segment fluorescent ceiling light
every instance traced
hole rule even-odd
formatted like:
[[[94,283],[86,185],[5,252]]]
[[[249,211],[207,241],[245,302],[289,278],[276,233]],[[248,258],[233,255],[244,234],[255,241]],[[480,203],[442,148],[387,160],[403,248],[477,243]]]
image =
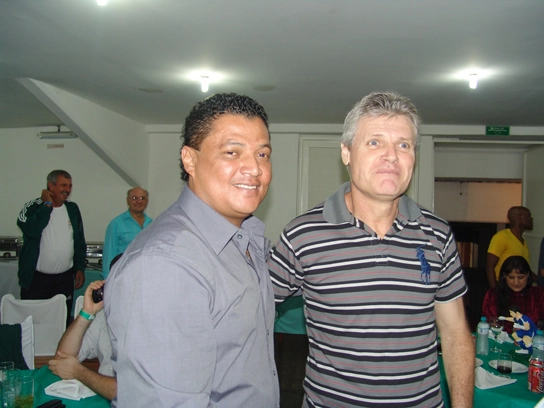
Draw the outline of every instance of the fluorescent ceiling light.
[[[59,131],[55,132],[40,132],[36,135],[41,139],[68,139],[77,138],[77,135],[71,131]]]

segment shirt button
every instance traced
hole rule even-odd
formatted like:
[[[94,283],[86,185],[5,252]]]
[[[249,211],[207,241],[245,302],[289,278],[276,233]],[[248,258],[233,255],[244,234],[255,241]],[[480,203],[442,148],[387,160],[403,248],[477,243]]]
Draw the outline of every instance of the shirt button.
[[[240,234],[238,234],[237,237],[238,239],[242,239],[244,237]]]

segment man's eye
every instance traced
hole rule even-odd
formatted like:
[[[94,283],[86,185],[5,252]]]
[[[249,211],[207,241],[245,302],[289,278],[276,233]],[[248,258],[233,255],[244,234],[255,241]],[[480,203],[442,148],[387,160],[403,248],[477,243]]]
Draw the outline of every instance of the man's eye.
[[[259,152],[258,157],[267,159],[271,157],[270,156],[268,153],[260,153]]]
[[[412,146],[408,143],[404,142],[399,145],[402,149],[408,149]]]
[[[368,145],[372,146],[376,146],[378,145],[378,141],[376,140],[370,140],[368,143]]]

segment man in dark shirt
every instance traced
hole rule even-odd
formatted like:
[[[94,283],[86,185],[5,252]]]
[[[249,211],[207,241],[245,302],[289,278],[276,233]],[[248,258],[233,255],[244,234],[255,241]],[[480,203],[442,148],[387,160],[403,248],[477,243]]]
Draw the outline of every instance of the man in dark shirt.
[[[74,289],[80,288],[84,283],[85,279],[84,275],[86,252],[86,246],[81,215],[77,204],[68,200],[72,190],[72,176],[64,170],[53,170],[47,177],[47,189],[42,190],[41,197],[26,203],[18,217],[17,224],[23,233],[23,244],[19,258],[19,266],[18,275],[21,288],[21,299],[47,299],[59,294],[64,294],[67,299],[67,316],[71,316]]]

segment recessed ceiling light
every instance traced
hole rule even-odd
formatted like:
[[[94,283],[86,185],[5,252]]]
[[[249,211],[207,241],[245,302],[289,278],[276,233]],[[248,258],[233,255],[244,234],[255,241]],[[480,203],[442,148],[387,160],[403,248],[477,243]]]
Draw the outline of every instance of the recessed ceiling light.
[[[104,6],[108,4],[108,0],[97,0],[97,4],[100,6]]]
[[[201,75],[200,79],[201,83],[201,88],[202,92],[208,92],[209,88],[209,80],[211,78],[207,75]]]
[[[472,89],[476,89],[478,84],[478,74],[474,73],[473,73],[469,75],[469,87]]]

